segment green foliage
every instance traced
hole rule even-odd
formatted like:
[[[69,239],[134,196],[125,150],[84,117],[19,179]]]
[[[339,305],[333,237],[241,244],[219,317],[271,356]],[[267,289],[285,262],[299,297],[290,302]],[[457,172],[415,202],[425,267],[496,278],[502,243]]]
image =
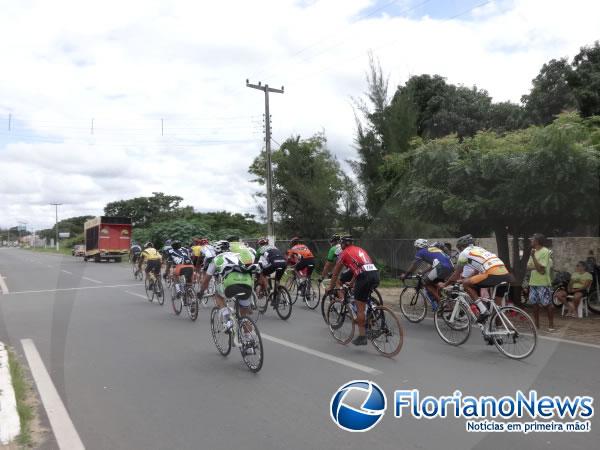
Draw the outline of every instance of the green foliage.
[[[574,58],[572,64],[573,70],[568,76],[568,81],[581,113],[584,117],[595,115],[600,115],[600,44],[597,40],[594,45],[589,47],[582,47],[580,51]]]
[[[299,136],[287,139],[280,148],[272,152],[273,181],[272,185],[273,199],[273,210],[277,214],[279,226],[278,235],[300,234],[308,238],[322,237],[324,232],[335,223],[342,182],[340,166],[327,148],[324,134],[317,134],[310,138],[302,140]],[[266,177],[266,156],[264,152],[250,165],[249,172],[257,177],[254,181],[264,186]],[[264,193],[258,193],[257,196],[264,197]]]
[[[58,232],[66,232],[70,233],[72,237],[82,234],[85,221],[90,219],[94,216],[84,216],[80,216],[63,219],[58,222]],[[41,237],[47,239],[55,239],[56,235],[56,225],[49,229],[40,230],[37,234]]]
[[[138,197],[131,199],[112,202],[108,203],[104,209],[105,216],[131,217],[133,226],[145,226],[156,221],[179,218],[188,216],[193,213],[193,209],[190,207],[181,208],[179,205],[184,198],[177,196],[166,195],[159,192],[153,192],[153,197]]]

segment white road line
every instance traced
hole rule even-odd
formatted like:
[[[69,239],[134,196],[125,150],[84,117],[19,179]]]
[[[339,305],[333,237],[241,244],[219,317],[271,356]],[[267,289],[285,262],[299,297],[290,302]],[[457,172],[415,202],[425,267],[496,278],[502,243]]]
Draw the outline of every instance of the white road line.
[[[61,269],[61,272],[71,275],[73,275],[73,273],[63,269]]]
[[[87,277],[83,277],[81,278],[98,284],[102,284],[104,282],[100,281]]]
[[[128,291],[123,291],[126,293],[130,295],[135,296],[142,298],[147,299],[147,296],[145,295],[143,295],[136,293]]]
[[[4,278],[0,273],[0,291],[1,291],[3,295],[9,294],[9,291],[4,279]]]
[[[261,333],[261,337],[266,340],[312,355],[335,363],[349,367],[374,375],[382,374],[382,372],[376,369],[341,358],[291,342],[276,337]]]
[[[83,444],[63,403],[46,369],[32,339],[22,339],[21,343],[33,377],[37,386],[42,401],[59,448],[62,449],[74,450],[85,449]]]
[[[9,295],[20,294],[46,293],[66,291],[86,290],[91,289],[117,288],[122,287],[141,286],[138,282],[137,284],[124,284],[114,285],[92,286],[83,287],[65,288],[50,289],[38,290],[14,291],[9,293]]]

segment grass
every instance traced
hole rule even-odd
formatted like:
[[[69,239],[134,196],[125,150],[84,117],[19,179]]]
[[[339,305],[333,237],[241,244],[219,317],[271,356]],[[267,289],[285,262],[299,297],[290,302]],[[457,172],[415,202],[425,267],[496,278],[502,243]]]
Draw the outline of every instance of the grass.
[[[9,367],[17,404],[17,410],[20,420],[21,428],[21,432],[16,440],[18,444],[24,447],[30,447],[33,443],[31,432],[31,423],[34,417],[33,407],[28,402],[28,395],[31,389],[30,384],[24,375],[24,370],[13,351],[8,349]]]

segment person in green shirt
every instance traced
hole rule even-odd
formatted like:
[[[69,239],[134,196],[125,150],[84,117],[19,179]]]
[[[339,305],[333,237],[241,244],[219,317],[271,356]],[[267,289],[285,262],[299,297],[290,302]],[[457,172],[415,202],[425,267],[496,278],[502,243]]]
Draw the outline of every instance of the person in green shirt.
[[[586,271],[586,263],[583,261],[579,261],[576,266],[576,271],[571,275],[571,279],[567,288],[567,290],[563,289],[559,290],[556,295],[560,302],[567,306],[569,312],[568,316],[576,317],[577,309],[583,297],[588,290],[592,282],[593,278],[592,274]],[[569,302],[568,294],[571,295],[572,302]]]
[[[552,304],[552,295],[550,269],[552,264],[551,253],[549,249],[542,244],[545,242],[545,236],[536,232],[532,239],[532,244],[531,255],[529,259],[527,267],[531,272],[529,283],[530,288],[529,295],[529,302],[534,305],[534,319],[536,327],[539,328],[539,324],[540,306],[546,310],[548,318],[548,332],[554,332],[554,308]]]

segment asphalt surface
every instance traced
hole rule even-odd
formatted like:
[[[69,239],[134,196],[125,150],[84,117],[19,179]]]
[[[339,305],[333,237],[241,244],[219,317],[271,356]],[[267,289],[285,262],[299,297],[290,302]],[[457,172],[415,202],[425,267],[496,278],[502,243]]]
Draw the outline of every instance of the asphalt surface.
[[[441,342],[429,320],[416,325],[404,321],[405,341],[401,353],[393,360],[381,356],[371,347],[355,348],[334,343],[319,313],[296,304],[289,322],[280,321],[271,309],[259,322],[261,333],[375,369],[381,373],[371,374],[268,340],[264,341],[265,360],[262,371],[256,375],[247,370],[236,348],[226,359],[217,353],[210,334],[209,309],[202,309],[196,324],[185,316],[175,317],[168,302],[162,307],[144,300],[143,283],[134,281],[126,264],[83,262],[79,259],[16,249],[0,249],[0,274],[4,276],[10,294],[0,296],[0,339],[22,353],[21,339],[32,338],[82,440],[87,449],[346,449],[501,449],[512,448],[545,449],[596,449],[600,436],[599,418],[592,418],[590,433],[467,433],[464,419],[394,419],[392,402],[394,389],[418,389],[424,395],[450,395],[457,389],[468,395],[504,395],[532,389],[547,395],[597,395],[600,389],[600,349],[540,339],[535,354],[523,361],[508,360],[493,347],[486,346],[477,331],[458,349]],[[389,411],[377,427],[366,433],[349,433],[338,429],[329,417],[330,398],[340,386],[353,379],[373,379],[387,394]],[[51,439],[43,447],[56,448],[56,442]]]

